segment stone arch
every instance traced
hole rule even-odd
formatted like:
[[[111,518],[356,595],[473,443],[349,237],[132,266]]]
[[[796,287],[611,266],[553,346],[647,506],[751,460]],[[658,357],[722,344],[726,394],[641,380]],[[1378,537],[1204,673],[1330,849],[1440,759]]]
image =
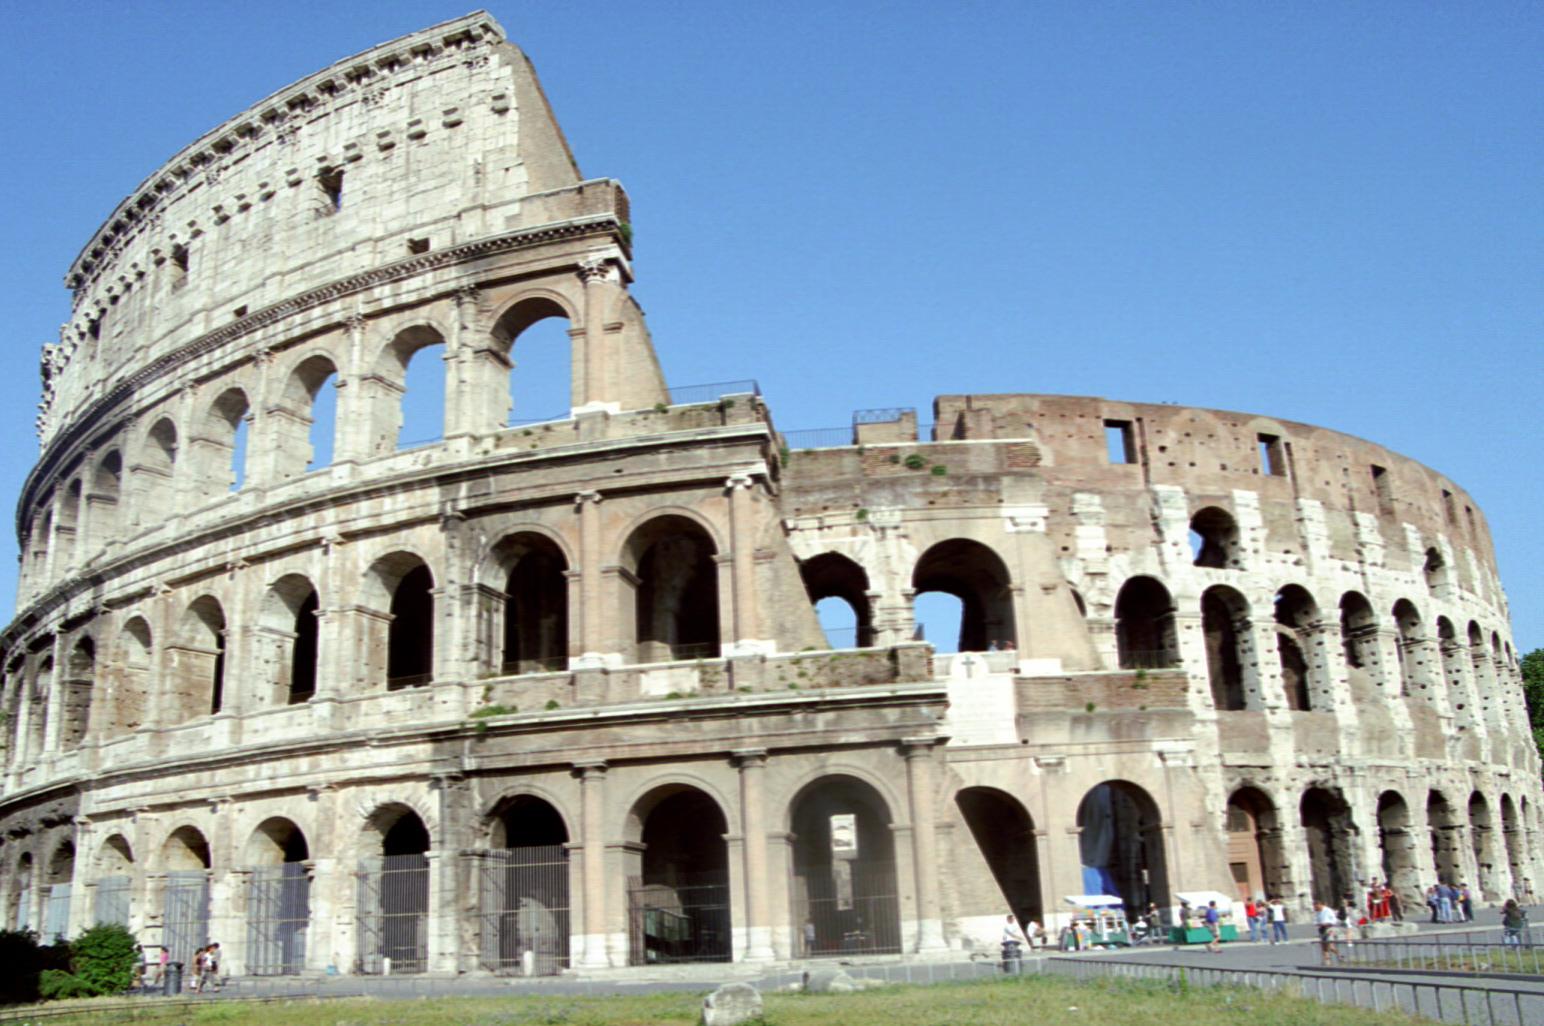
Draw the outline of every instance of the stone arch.
[[[105,838],[98,847],[95,863],[95,871],[98,876],[132,873],[135,862],[132,846],[129,840],[121,832],[114,832]]]
[[[1423,622],[1419,612],[1413,603],[1406,599],[1399,599],[1392,608],[1392,615],[1399,634],[1399,641],[1396,649],[1399,657],[1400,694],[1430,699],[1429,684],[1426,677],[1427,661],[1426,649],[1428,645]]]
[[[536,673],[566,669],[569,649],[568,575],[570,564],[563,548],[545,532],[518,531],[502,537],[491,549],[494,565],[503,570],[499,584],[503,592],[501,673],[509,674]]]
[[[1385,790],[1378,796],[1376,813],[1382,873],[1384,879],[1399,898],[1402,906],[1406,908],[1418,907],[1423,899],[1419,867],[1415,854],[1416,846],[1411,827],[1411,815],[1405,799],[1397,790]]]
[[[534,290],[523,294],[507,304],[494,322],[491,337],[499,353],[506,361],[508,376],[505,392],[509,397],[510,418],[527,421],[533,413],[546,414],[560,408],[566,412],[580,403],[579,391],[575,386],[575,371],[571,333],[578,322],[577,316],[562,296],[548,290]],[[526,331],[547,320],[560,320],[568,325],[560,353],[542,352],[525,359],[522,339],[531,340]],[[563,377],[563,394],[544,397],[537,395],[543,385],[554,388],[556,382],[544,379]],[[521,362],[525,362],[537,372],[532,376],[522,372]],[[538,343],[549,344],[556,340],[549,337],[535,339]],[[538,329],[540,335],[549,336],[553,333]]]
[[[116,444],[96,459],[90,478],[90,486],[85,497],[87,535],[83,538],[82,556],[86,560],[118,537],[124,463],[122,452]]]
[[[64,838],[54,845],[43,868],[43,918],[41,938],[45,943],[56,944],[64,942],[71,932],[70,909],[75,872],[76,848],[72,839]]]
[[[159,870],[166,872],[197,871],[201,872],[208,871],[212,865],[211,849],[203,832],[192,824],[184,823],[169,831],[159,850]]]
[[[272,816],[265,819],[255,827],[249,836],[243,849],[242,864],[247,867],[272,867],[290,863],[302,863],[308,861],[311,856],[309,845],[303,830],[291,819],[281,816]]]
[[[150,686],[153,664],[153,638],[149,624],[142,615],[129,617],[119,632],[115,643],[109,699],[111,706],[110,718],[104,725],[103,734],[108,737],[123,736],[145,725],[149,709]]]
[[[985,651],[994,646],[1016,648],[1013,587],[1011,575],[1001,557],[989,546],[970,539],[955,538],[939,542],[928,548],[917,561],[911,579],[915,595],[938,591],[953,596],[961,602],[958,651]]]
[[[1226,806],[1226,824],[1229,866],[1240,900],[1286,893],[1289,883],[1286,874],[1287,861],[1281,848],[1281,823],[1276,805],[1265,791],[1251,785],[1238,787],[1229,797]]]
[[[34,856],[29,852],[24,851],[17,856],[12,873],[11,885],[8,889],[7,898],[9,905],[6,918],[10,928],[19,931],[24,931],[32,928],[32,896],[35,879]]]
[[[1197,511],[1191,518],[1189,526],[1189,540],[1195,566],[1222,569],[1237,569],[1243,567],[1241,536],[1236,520],[1232,514],[1218,506],[1208,506]]]
[[[720,651],[719,594],[717,556],[720,549],[700,521],[669,512],[640,523],[628,537],[623,550],[623,565],[632,572],[634,627],[638,662],[656,662],[680,659],[716,657]]]
[[[131,468],[132,494],[130,511],[138,525],[158,525],[176,513],[178,508],[177,488],[180,480],[177,471],[179,455],[179,430],[172,417],[162,416],[156,419],[145,432],[137,449],[138,455]]]
[[[863,567],[847,556],[833,552],[825,552],[800,562],[800,574],[809,599],[819,613],[824,603],[845,605],[851,614],[852,624],[850,638],[843,627],[826,628],[829,648],[873,647],[875,638],[869,578]]]
[[[1163,818],[1157,803],[1145,789],[1129,781],[1114,779],[1095,785],[1081,798],[1076,815],[1082,871],[1082,893],[1120,896],[1130,917],[1143,913],[1149,904],[1170,905]]]
[[[57,506],[54,526],[56,546],[64,563],[76,563],[84,555],[85,541],[80,530],[83,514],[85,488],[82,477],[74,476],[66,485]]]
[[[1433,862],[1439,882],[1457,887],[1462,881],[1462,866],[1460,848],[1461,825],[1457,814],[1451,803],[1440,790],[1432,789],[1428,792],[1427,805],[1427,818]]]
[[[29,734],[27,748],[28,757],[34,761],[43,753],[47,737],[50,712],[50,693],[54,686],[55,662],[50,651],[38,658],[33,668],[29,699],[28,720]]]
[[[435,621],[435,578],[429,563],[416,553],[406,550],[397,550],[376,558],[367,571],[361,596],[367,606],[376,612],[366,623],[366,651],[370,653],[372,676],[377,680],[384,679],[388,690],[424,685],[434,678]],[[385,665],[379,665],[383,653]],[[379,613],[385,613],[384,623]]]
[[[827,773],[805,783],[791,798],[786,809],[792,832],[793,914],[808,957],[848,952],[895,953],[901,950],[899,897],[892,807],[880,790],[861,778],[843,773]]]
[[[97,653],[95,639],[88,634],[79,637],[71,648],[67,658],[64,679],[62,683],[62,718],[60,738],[61,747],[67,749],[75,748],[84,740],[91,727],[92,713],[96,689],[97,669]]]
[[[426,821],[409,804],[389,801],[376,807],[366,818],[360,841],[363,854],[359,865],[360,899],[356,917],[358,970],[364,973],[382,973],[389,963],[391,973],[421,973],[427,970],[430,899],[429,851],[434,847]]]
[[[1480,790],[1473,790],[1468,801],[1467,818],[1473,856],[1478,876],[1478,883],[1482,897],[1487,901],[1498,901],[1503,897],[1497,874],[1498,866],[1495,848],[1494,825],[1488,800]]]
[[[1472,619],[1467,626],[1468,644],[1475,690],[1479,700],[1484,721],[1493,731],[1502,728],[1501,705],[1498,696],[1499,684],[1491,661],[1489,657],[1483,632],[1478,623]]]
[[[1339,603],[1342,652],[1348,671],[1361,671],[1363,679],[1371,679],[1371,671],[1377,667],[1376,638],[1378,628],[1377,617],[1365,596],[1354,590],[1343,593]]]
[[[681,783],[664,783],[650,789],[633,803],[626,818],[626,835],[640,849],[624,857],[629,923],[629,963],[636,965],[666,962],[728,961],[732,957],[728,853],[725,837],[729,828],[724,806],[705,790]]]
[[[1425,551],[1423,563],[1423,574],[1428,591],[1435,596],[1441,597],[1446,594],[1450,583],[1450,570],[1439,549],[1434,546]]]
[[[168,722],[174,724],[212,713],[219,713],[223,709],[226,665],[226,619],[222,605],[213,595],[204,594],[188,605],[179,619],[174,641],[168,652],[168,675],[170,687],[167,697]]]
[[[560,808],[543,797],[524,791],[502,797],[485,818],[489,849],[481,854],[475,877],[480,911],[480,967],[492,971],[515,971],[545,975],[561,971],[569,962],[570,917],[569,828]]]
[[[1509,794],[1503,793],[1500,797],[1500,805],[1503,840],[1512,886],[1512,897],[1520,898],[1524,895],[1526,875],[1526,833],[1528,826],[1526,817],[1520,820],[1515,803]]]
[[[241,488],[247,477],[247,444],[251,406],[246,390],[234,386],[225,389],[204,409],[192,440],[195,481],[199,497],[205,501],[213,501]]]
[[[262,821],[249,836],[243,851],[247,890],[246,899],[247,941],[246,970],[251,976],[297,974],[305,967],[307,938],[310,922],[310,849],[303,830],[287,817],[273,816]]]
[[[992,787],[976,786],[961,789],[955,794],[954,801],[997,885],[1001,898],[1001,907],[1007,907],[1021,923],[1044,922],[1045,908],[1040,887],[1038,845],[1033,819],[1019,801],[1008,793]]]
[[[1319,609],[1311,594],[1304,587],[1289,583],[1277,592],[1274,604],[1277,652],[1285,696],[1289,709],[1302,711],[1333,709],[1333,684],[1325,662],[1322,646],[1311,636],[1319,621]]]
[[[445,394],[443,381],[438,396],[428,394],[435,387],[431,380],[443,376],[444,360],[437,365],[439,373],[426,375],[426,380],[412,383],[413,389],[423,388],[426,395],[413,400],[424,413],[421,430],[414,432],[412,423],[408,423],[406,432],[403,402],[410,388],[409,368],[418,361],[443,356],[448,335],[439,327],[426,321],[399,328],[378,352],[365,391],[370,429],[369,455],[384,455],[426,440],[402,437],[405,433],[425,433],[434,429],[434,416],[438,415],[438,428],[435,437],[444,437]]]
[[[270,585],[262,600],[258,625],[259,672],[269,683],[268,705],[303,704],[315,695],[319,658],[319,593],[309,578],[302,573],[285,573]]]
[[[1212,700],[1216,709],[1226,711],[1244,710],[1250,706],[1245,680],[1245,667],[1251,664],[1253,652],[1250,640],[1250,613],[1248,603],[1238,591],[1226,586],[1219,585],[1206,589],[1201,598],[1202,623]]]
[[[1437,642],[1448,699],[1457,720],[1459,731],[1470,730],[1477,722],[1469,691],[1465,683],[1465,646],[1458,636],[1453,622],[1447,616],[1439,616],[1437,620]]]
[[[339,376],[338,362],[326,351],[313,351],[296,362],[285,376],[279,402],[269,409],[270,450],[274,461],[274,481],[287,480],[332,464],[337,448],[336,388]],[[330,396],[324,391],[331,382],[335,392]]]
[[[1140,575],[1126,579],[1118,592],[1114,608],[1119,668],[1127,669],[1147,669],[1173,667],[1179,664],[1179,648],[1174,618],[1176,610],[1170,593],[1161,581],[1149,576]]]
[[[1356,880],[1353,859],[1353,835],[1357,832],[1349,805],[1338,789],[1315,785],[1305,790],[1300,802],[1300,823],[1304,831],[1309,857],[1311,898],[1337,908],[1352,891]]]

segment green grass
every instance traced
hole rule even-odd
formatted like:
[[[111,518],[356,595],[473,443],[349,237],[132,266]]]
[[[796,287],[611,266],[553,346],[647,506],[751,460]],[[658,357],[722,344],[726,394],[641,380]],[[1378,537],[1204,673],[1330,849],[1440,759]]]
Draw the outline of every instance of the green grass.
[[[1079,982],[1030,976],[1022,979],[912,987],[884,987],[853,994],[812,995],[777,993],[765,994],[767,1026],[1096,1026],[1131,1023],[1152,1026],[1391,1026],[1430,1021],[1312,1002],[1249,989],[1195,987],[1180,992],[1171,985],[1138,981]],[[244,1026],[619,1026],[698,1023],[701,994],[675,993],[597,998],[513,995],[506,998],[461,998],[307,1000],[246,1004],[229,1001],[188,1005],[147,1001],[142,1012],[88,1013],[44,1020],[50,1026],[103,1026],[128,1022]]]

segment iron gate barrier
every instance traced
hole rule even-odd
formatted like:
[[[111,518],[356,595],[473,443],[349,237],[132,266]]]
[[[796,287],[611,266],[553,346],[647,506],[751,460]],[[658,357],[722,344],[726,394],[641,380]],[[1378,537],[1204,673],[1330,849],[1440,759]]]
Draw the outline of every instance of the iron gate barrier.
[[[251,870],[247,906],[248,942],[246,962],[247,973],[254,975],[291,975],[300,973],[305,964],[307,935],[310,917],[310,875],[304,863],[291,862],[276,866],[259,867]]]
[[[837,862],[828,867],[811,867],[814,872],[794,876],[792,889],[798,948],[803,957],[838,956],[848,954],[894,954],[902,951],[895,863],[854,860],[845,871]]]
[[[130,897],[131,877],[124,875],[101,877],[96,884],[93,913],[95,922],[99,924],[109,924],[128,925],[130,913]]]
[[[357,876],[358,885],[356,910],[358,951],[356,969],[363,974],[421,973],[427,970],[429,864],[425,855],[419,854],[368,857],[360,860]]]
[[[639,965],[678,962],[715,962],[731,960],[731,917],[727,874],[715,873],[684,877],[681,884],[645,883],[638,877],[629,878],[628,890],[629,924],[629,965]]]
[[[208,944],[209,899],[209,882],[207,872],[202,870],[168,872],[166,876],[163,927],[163,943],[169,951],[171,961],[183,963],[190,972],[195,952]]]
[[[570,965],[569,851],[562,845],[463,852],[478,898],[479,967],[490,972],[528,975],[553,975]]]

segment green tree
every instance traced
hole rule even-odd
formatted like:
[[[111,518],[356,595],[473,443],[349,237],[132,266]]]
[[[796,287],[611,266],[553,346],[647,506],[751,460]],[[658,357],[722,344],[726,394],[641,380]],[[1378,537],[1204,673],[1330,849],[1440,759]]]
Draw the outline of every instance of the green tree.
[[[1544,649],[1536,649],[1523,656],[1521,663],[1525,700],[1528,711],[1529,720],[1536,746],[1544,758]]]

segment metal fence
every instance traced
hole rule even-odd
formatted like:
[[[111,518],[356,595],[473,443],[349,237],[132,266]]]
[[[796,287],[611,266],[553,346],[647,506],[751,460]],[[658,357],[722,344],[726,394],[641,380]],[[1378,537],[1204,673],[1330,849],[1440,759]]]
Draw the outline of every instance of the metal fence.
[[[293,975],[302,971],[305,964],[307,935],[310,921],[310,875],[302,862],[252,869],[249,886],[247,918],[248,929],[247,972],[253,975]]]
[[[169,949],[171,962],[180,962],[191,968],[195,952],[208,944],[209,903],[209,884],[207,872],[202,870],[168,872],[166,879],[164,899],[163,944]]]
[[[633,965],[686,962],[725,962],[731,959],[731,924],[728,880],[724,874],[698,874],[676,884],[644,883],[637,877],[630,878],[628,889],[630,933],[629,962]]]
[[[1454,973],[1502,973],[1536,975],[1544,974],[1544,950],[1535,946],[1529,929],[1508,937],[1500,931],[1470,932],[1462,935],[1445,937],[1440,934],[1426,937],[1360,940],[1343,947],[1342,959],[1360,966],[1439,971]]]
[[[731,381],[669,387],[670,405],[682,405],[715,402],[723,397],[746,394],[760,396],[759,383],[754,379],[743,379]]]
[[[828,872],[817,871],[794,877],[795,914],[800,924],[800,954],[805,957],[900,953],[901,949],[898,891],[894,863],[888,862],[854,860],[844,872],[838,863],[833,863]]]
[[[849,447],[856,444],[854,430],[851,425],[841,427],[793,430],[781,433],[782,445],[790,450],[797,450],[821,448]]]
[[[67,939],[70,925],[69,916],[72,885],[67,883],[50,885],[46,892],[41,939],[44,944],[60,943]]]
[[[1544,1021],[1544,991],[1479,987],[1435,979],[1429,981],[1309,972],[1296,973],[1260,970],[1234,970],[1162,963],[1113,961],[1104,958],[1047,958],[1039,971],[1081,979],[1114,978],[1161,981],[1174,986],[1226,986],[1255,988],[1302,997],[1323,1004],[1343,1004],[1379,1011],[1399,1011],[1440,1022],[1476,1026],[1537,1026]]]
[[[420,854],[365,857],[359,864],[356,914],[358,949],[356,971],[366,974],[425,973],[427,966],[429,867],[427,856]]]
[[[570,914],[569,895],[569,851],[562,845],[468,852],[463,855],[475,881],[479,904],[479,966],[495,973],[516,973],[527,976],[557,974],[569,966]]]
[[[129,922],[132,880],[128,875],[117,875],[99,878],[96,884],[94,900],[94,921],[99,924],[115,924],[127,926]]]

